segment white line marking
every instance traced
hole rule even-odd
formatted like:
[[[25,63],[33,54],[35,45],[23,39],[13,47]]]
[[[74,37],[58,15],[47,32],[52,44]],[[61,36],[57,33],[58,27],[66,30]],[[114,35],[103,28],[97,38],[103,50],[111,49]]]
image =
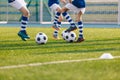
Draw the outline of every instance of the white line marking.
[[[49,62],[37,63],[23,64],[17,65],[5,66],[1,66],[0,69],[11,69],[18,68],[29,67],[40,66],[44,65],[55,64],[66,63],[79,62],[89,61],[100,60],[104,60],[106,59],[96,58],[87,58],[89,59],[85,59],[75,60],[69,60],[55,61]],[[114,58],[120,58],[120,56],[114,56]]]

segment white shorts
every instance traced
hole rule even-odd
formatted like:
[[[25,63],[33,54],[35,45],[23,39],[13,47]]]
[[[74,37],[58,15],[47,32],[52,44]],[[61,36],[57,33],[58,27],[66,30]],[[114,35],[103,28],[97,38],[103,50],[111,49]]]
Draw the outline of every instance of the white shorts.
[[[64,6],[67,8],[71,11],[75,11],[73,12],[79,13],[81,11],[83,15],[85,12],[85,8],[78,8],[72,4],[70,3],[68,3]]]
[[[26,2],[23,0],[16,0],[13,2],[9,3],[11,6],[17,9],[21,9],[22,7],[26,7]]]
[[[57,4],[52,4],[54,5],[50,6],[51,10],[55,12],[56,12],[57,8],[61,8],[60,9],[62,8]]]

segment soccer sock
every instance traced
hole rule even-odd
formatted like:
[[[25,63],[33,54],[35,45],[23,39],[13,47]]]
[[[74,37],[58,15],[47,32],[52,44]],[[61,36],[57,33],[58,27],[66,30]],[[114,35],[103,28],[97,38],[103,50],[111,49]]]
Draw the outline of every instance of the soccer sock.
[[[62,14],[60,12],[56,12],[53,24],[58,24],[58,22],[59,16]]]
[[[58,31],[56,29],[53,34],[53,35],[58,36]]]
[[[57,30],[55,30],[53,34],[54,35],[58,36],[59,31]],[[58,25],[58,27],[61,27],[61,22],[57,21]]]
[[[27,25],[28,21],[28,17],[22,16],[21,25],[21,30],[26,30]]]
[[[75,27],[75,24],[70,16],[67,12],[66,12],[62,13],[62,14],[70,24],[72,26],[70,27]]]
[[[61,22],[57,21],[58,25],[58,27],[61,27]]]
[[[80,21],[78,22],[79,34],[79,38],[83,38],[83,25],[82,21]]]

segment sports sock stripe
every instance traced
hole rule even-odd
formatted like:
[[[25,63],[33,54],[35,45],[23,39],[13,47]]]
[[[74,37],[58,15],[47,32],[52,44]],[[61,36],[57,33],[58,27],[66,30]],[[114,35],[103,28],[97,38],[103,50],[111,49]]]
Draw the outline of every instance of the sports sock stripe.
[[[75,24],[70,16],[67,12],[66,12],[62,13],[62,14],[70,24],[72,26],[70,27],[75,27]]]
[[[78,22],[79,34],[79,38],[83,38],[83,25],[82,21],[80,21]]]
[[[26,29],[28,22],[28,17],[22,16],[21,25],[21,30],[26,30]]]

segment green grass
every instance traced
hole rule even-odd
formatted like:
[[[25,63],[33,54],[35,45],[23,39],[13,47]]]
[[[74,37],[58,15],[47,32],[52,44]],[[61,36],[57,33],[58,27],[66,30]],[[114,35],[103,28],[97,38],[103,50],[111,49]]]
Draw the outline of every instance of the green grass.
[[[66,60],[75,60],[91,58],[96,58],[100,57],[103,53],[108,52],[112,54],[114,56],[120,56],[120,29],[118,28],[85,28],[84,31],[84,35],[86,40],[82,43],[68,43],[61,39],[60,40],[56,40],[52,39],[52,35],[53,29],[49,28],[36,28],[38,27],[32,28],[34,27],[30,28],[27,29],[28,33],[31,37],[31,39],[27,41],[22,41],[17,35],[18,30],[19,32],[19,28],[13,27],[0,27],[0,67],[3,66],[17,65],[24,64],[34,63],[55,61]],[[119,77],[120,71],[120,59],[114,59],[112,60],[105,60],[91,61],[72,63],[55,64],[38,66],[34,67],[27,67],[12,69],[1,69],[0,72],[0,80],[120,80],[120,75]],[[42,32],[46,33],[49,39],[48,40],[47,44],[43,45],[37,45],[34,40],[35,36],[38,32]],[[59,32],[61,33],[65,28],[61,28],[63,29]],[[76,32],[75,30],[76,34],[78,34],[77,30]]]

